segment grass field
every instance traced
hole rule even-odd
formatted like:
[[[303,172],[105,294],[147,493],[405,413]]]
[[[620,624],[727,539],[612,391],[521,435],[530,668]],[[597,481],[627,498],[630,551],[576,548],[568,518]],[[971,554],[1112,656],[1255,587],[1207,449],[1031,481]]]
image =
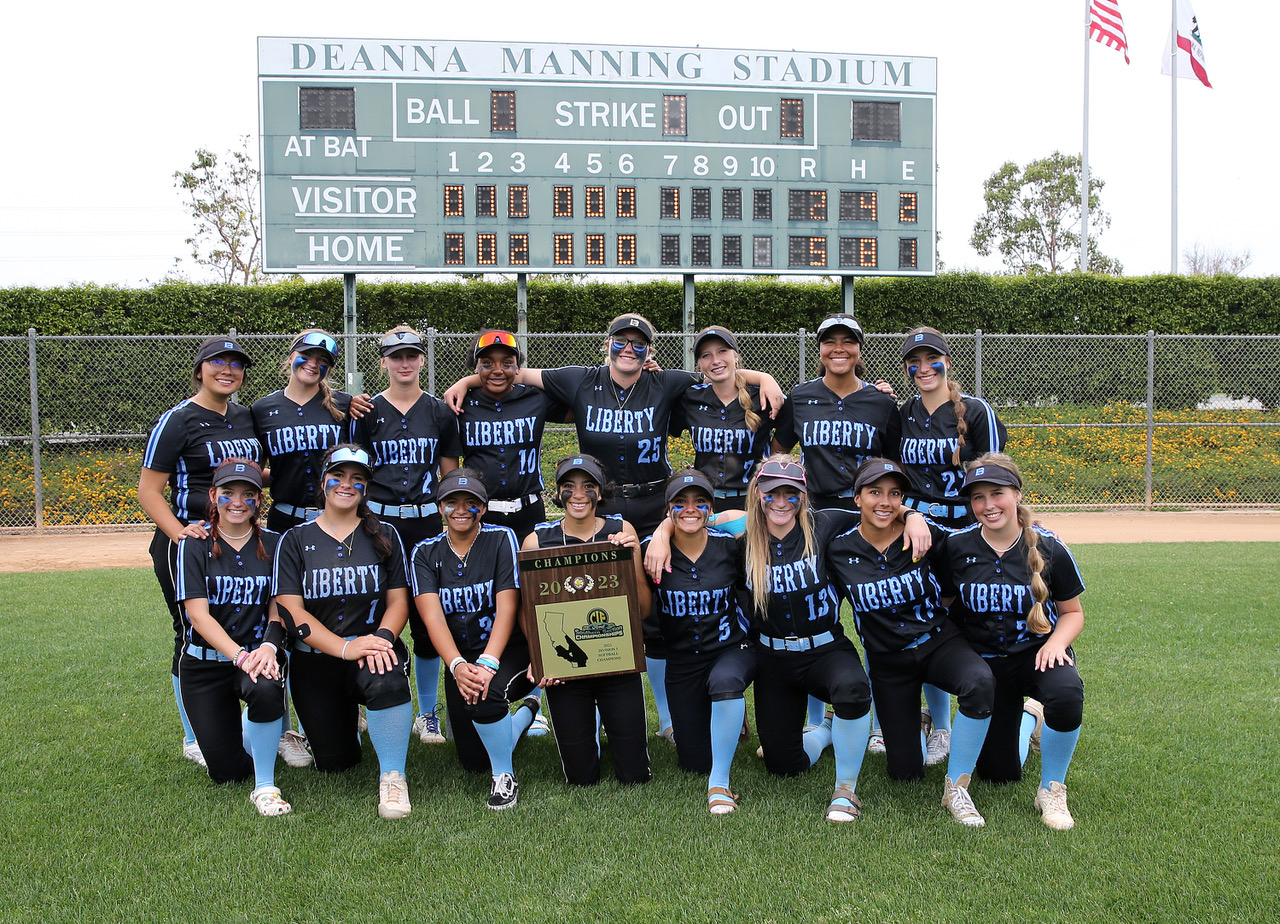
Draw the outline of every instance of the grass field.
[[[1084,730],[1068,782],[1077,827],[1067,834],[1046,830],[1031,805],[1039,769],[1035,754],[1022,784],[972,787],[987,828],[963,830],[939,806],[943,767],[931,768],[923,784],[890,783],[881,758],[867,757],[859,787],[865,816],[852,826],[829,826],[821,818],[834,779],[831,752],[804,778],[772,780],[754,756],[756,740],[739,748],[732,786],[746,798],[735,815],[714,819],[704,811],[705,780],[676,770],[673,749],[652,738],[655,781],[644,788],[567,789],[551,738],[525,740],[516,752],[521,804],[502,814],[486,810],[487,780],[462,773],[449,746],[428,748],[412,742],[408,772],[415,811],[402,822],[381,821],[375,813],[377,766],[370,746],[360,767],[335,777],[280,766],[277,779],[295,812],[281,819],[260,819],[247,802],[248,785],[218,787],[179,754],[180,737],[168,677],[168,626],[149,569],[1,576],[0,770],[6,804],[0,818],[0,922],[145,921],[682,922],[1275,921],[1280,903],[1280,663],[1274,545],[1188,545],[1090,546],[1076,550],[1086,580],[1086,631],[1077,649],[1087,689]]]

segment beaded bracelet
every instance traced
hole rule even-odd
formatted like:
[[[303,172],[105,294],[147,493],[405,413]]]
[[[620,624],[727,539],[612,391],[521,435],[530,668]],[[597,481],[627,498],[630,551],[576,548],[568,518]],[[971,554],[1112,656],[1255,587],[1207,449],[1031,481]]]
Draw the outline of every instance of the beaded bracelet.
[[[245,657],[246,659],[249,653],[247,649],[243,647],[240,647],[233,658],[233,665],[238,668]]]

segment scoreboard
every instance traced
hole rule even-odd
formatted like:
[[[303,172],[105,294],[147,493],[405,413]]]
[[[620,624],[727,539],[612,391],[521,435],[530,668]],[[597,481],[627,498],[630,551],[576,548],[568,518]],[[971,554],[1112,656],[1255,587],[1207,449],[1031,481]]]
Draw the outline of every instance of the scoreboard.
[[[269,273],[452,272],[925,275],[935,272],[936,60],[932,58],[675,47],[262,37],[258,45],[264,267]]]

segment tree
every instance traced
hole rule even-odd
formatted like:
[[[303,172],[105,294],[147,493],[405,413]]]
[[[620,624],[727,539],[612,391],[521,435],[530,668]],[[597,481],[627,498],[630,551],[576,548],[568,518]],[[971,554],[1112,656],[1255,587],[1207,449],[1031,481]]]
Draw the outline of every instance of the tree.
[[[1214,276],[1219,275],[1239,275],[1252,264],[1252,254],[1248,248],[1240,252],[1229,251],[1219,247],[1209,247],[1197,241],[1192,247],[1183,251],[1182,260],[1188,275]]]
[[[191,257],[196,263],[213,268],[221,274],[224,282],[239,281],[246,285],[256,281],[261,273],[261,225],[258,211],[261,176],[249,148],[249,136],[242,136],[240,148],[229,150],[221,164],[217,155],[204,148],[196,149],[195,158],[188,169],[174,172],[175,187],[187,194],[186,206],[195,223],[195,233],[184,242],[192,248]]]
[[[1009,270],[1021,274],[1056,273],[1065,270],[1074,254],[1075,268],[1079,269],[1081,211],[1080,207],[1081,157],[1055,152],[1048,157],[1031,162],[1023,169],[1011,161],[1005,163],[984,182],[985,215],[976,222],[970,242],[977,252],[985,256],[997,249]],[[1106,182],[1092,174],[1089,181],[1090,271],[1119,275],[1123,268],[1119,262],[1100,253],[1093,245],[1095,237],[1110,225],[1110,217],[1100,207],[1100,192]]]

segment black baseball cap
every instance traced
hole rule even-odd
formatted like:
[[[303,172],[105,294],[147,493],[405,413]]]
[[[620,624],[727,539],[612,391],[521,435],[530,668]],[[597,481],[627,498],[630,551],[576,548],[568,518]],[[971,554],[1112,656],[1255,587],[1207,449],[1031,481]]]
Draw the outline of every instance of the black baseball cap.
[[[461,493],[469,494],[486,504],[488,499],[487,488],[481,479],[473,475],[454,470],[445,475],[441,478],[437,488],[437,497],[442,499],[452,494]]]
[[[380,355],[385,357],[405,349],[414,350],[424,354],[426,353],[421,337],[413,331],[395,331],[383,337],[379,344]]]
[[[853,489],[855,495],[865,486],[888,476],[895,476],[904,491],[909,490],[911,486],[909,477],[900,465],[888,459],[879,458],[869,460],[861,467],[856,477]]]
[[[655,332],[648,322],[643,318],[637,315],[622,315],[611,324],[608,333],[610,337],[633,329],[639,332],[647,340],[652,343],[655,337]]]
[[[767,460],[758,468],[756,485],[761,491],[767,493],[781,486],[791,486],[807,494],[807,481],[804,467],[798,462],[791,460]]]
[[[693,469],[684,469],[675,473],[668,479],[665,490],[665,501],[669,504],[683,491],[690,488],[695,488],[704,492],[708,498],[714,498],[714,490],[707,476],[699,470]]]
[[[949,355],[949,349],[945,340],[940,334],[930,331],[919,331],[908,334],[904,342],[902,355],[904,360],[916,349],[927,348],[945,356]]]
[[[1003,466],[990,463],[969,468],[965,473],[964,483],[959,490],[961,494],[968,495],[974,486],[980,483],[986,483],[1011,486],[1021,490],[1022,486],[1022,480],[1016,472]]]
[[[214,470],[211,484],[215,487],[234,482],[246,482],[259,489],[263,489],[263,477],[262,472],[258,465],[250,460],[242,458],[231,458],[223,461]]]
[[[581,471],[588,475],[595,483],[603,487],[608,481],[597,460],[588,455],[578,455],[564,458],[557,465],[555,476],[555,481],[557,485],[565,479],[571,473],[575,471]]]
[[[195,364],[197,368],[204,362],[221,355],[230,354],[238,356],[244,367],[248,368],[251,364],[251,359],[232,337],[212,337],[202,342],[195,357]]]
[[[721,326],[714,325],[705,328],[696,334],[693,346],[693,352],[696,357],[701,350],[704,341],[710,338],[717,338],[725,342],[732,349],[738,352],[739,348],[735,337],[729,330]]]
[[[836,328],[845,328],[852,334],[860,345],[864,340],[863,331],[859,323],[852,314],[833,314],[825,318],[819,325],[816,332],[816,338],[820,343],[828,332]]]
[[[469,354],[469,366],[474,367],[477,363],[481,354],[494,347],[510,350],[515,354],[518,364],[523,365],[524,358],[515,335],[508,331],[493,329],[478,334]]]

